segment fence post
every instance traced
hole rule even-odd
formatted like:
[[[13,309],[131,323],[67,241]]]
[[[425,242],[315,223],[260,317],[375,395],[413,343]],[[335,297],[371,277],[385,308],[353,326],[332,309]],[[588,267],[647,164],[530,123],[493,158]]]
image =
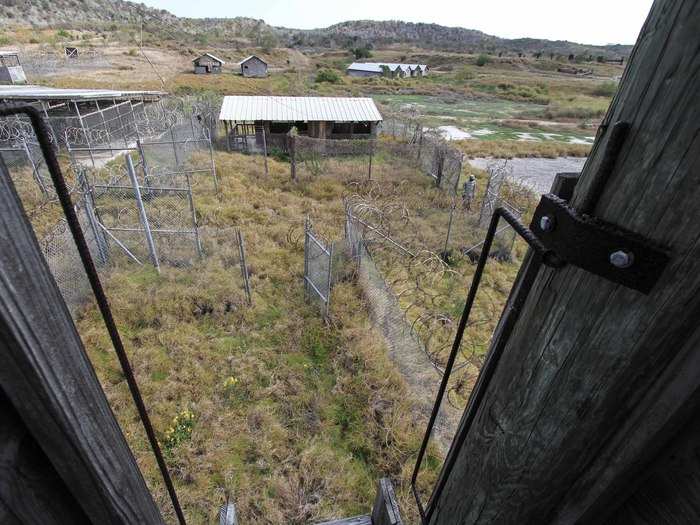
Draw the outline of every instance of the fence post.
[[[201,244],[201,240],[199,234],[195,206],[194,207],[193,195],[191,186],[189,173],[185,172],[185,176],[187,185],[187,191],[188,201],[190,209],[194,231],[195,237],[195,243],[198,255],[200,258],[203,256],[203,252]]]
[[[451,208],[449,218],[448,225],[443,251],[442,257],[445,262],[447,262],[448,256],[448,250],[454,214],[457,205],[457,201],[456,197],[453,197],[453,204]]]
[[[211,133],[208,133],[209,137],[208,138],[208,144],[210,155],[210,161],[212,173],[214,184],[215,191],[217,194],[219,190],[218,183],[218,177],[216,171],[216,166],[214,158],[214,153],[211,136]]]
[[[149,253],[152,261],[157,271],[160,272],[159,262],[154,241],[153,240],[145,208],[140,191],[139,185],[133,165],[130,155],[126,155],[127,170],[132,184],[141,222],[143,227]]]
[[[239,255],[241,271],[244,282],[244,289],[246,294],[247,300],[249,305],[252,305],[252,297],[249,279],[249,275],[247,266],[245,249],[244,240],[241,230],[237,228],[237,234],[239,249]]]
[[[422,127],[420,127],[418,133],[418,143],[417,161],[418,163],[421,159],[422,150],[423,142],[423,131]]]
[[[175,136],[173,130],[174,126],[170,126],[169,132],[171,137],[176,165],[176,167],[180,167],[180,162],[179,158],[178,153]]]
[[[92,187],[89,184],[82,170],[78,171],[78,181],[83,189],[83,196],[85,210],[88,221],[97,245],[99,259],[102,264],[106,264],[109,259],[108,245],[103,232],[99,227],[95,212],[95,206]]]
[[[289,140],[289,148],[291,164],[291,176],[292,180],[297,181],[296,166],[296,138],[294,134],[290,133],[288,136]]]
[[[141,165],[144,177],[144,184],[148,184],[149,171],[145,153],[143,146],[139,137],[136,142],[138,152],[141,158]],[[127,153],[126,158],[131,156]]]
[[[310,221],[308,216],[307,216],[304,223],[304,291],[305,301],[308,297],[308,284],[307,280],[308,276],[309,264],[308,260],[309,254],[309,239]]]
[[[267,150],[266,131],[265,125],[263,123],[262,128],[263,147],[264,151],[264,163],[265,175],[267,176],[269,175],[268,164],[268,154]]]
[[[326,299],[325,312],[324,316],[327,320],[329,317],[329,313],[331,293],[332,281],[332,272],[333,260],[334,246],[334,242],[331,242],[329,246],[329,250],[328,258],[329,256],[328,271],[327,282]]]
[[[34,177],[44,196],[48,195],[48,192],[41,178],[29,148],[26,141],[26,138],[23,137],[22,142],[23,148],[30,164],[32,168],[32,173]]]
[[[375,140],[371,140],[369,144],[369,149],[368,170],[368,180],[372,180],[372,171],[373,157]]]

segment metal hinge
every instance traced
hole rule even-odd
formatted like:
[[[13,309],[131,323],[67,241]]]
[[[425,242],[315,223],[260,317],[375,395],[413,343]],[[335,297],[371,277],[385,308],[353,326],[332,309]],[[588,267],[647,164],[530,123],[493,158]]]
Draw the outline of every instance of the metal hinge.
[[[669,261],[669,256],[664,250],[637,234],[588,216],[580,214],[562,199],[551,194],[544,195],[534,213],[530,228],[543,245],[564,262],[580,268],[611,281],[641,292],[648,294],[659,279]]]

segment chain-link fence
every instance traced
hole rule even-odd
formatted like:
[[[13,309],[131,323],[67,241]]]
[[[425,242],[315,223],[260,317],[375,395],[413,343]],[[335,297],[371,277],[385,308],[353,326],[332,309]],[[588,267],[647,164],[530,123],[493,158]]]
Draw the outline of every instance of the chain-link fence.
[[[205,192],[216,188],[216,172],[208,128],[191,116],[183,116],[188,109],[179,99],[175,105],[171,102],[146,106],[141,102],[116,103],[92,112],[79,108],[79,116],[49,119],[53,126],[52,138],[94,259],[100,269],[122,258],[143,264],[183,266],[193,264],[203,253],[196,217],[193,184]],[[25,210],[43,247],[50,268],[69,306],[73,311],[90,293],[73,240],[67,227],[46,165],[31,124],[23,117],[0,119],[0,156],[21,197]],[[156,140],[140,141],[145,132],[158,135]],[[249,281],[244,277],[246,292],[250,302]],[[62,130],[62,140],[56,141],[56,129]]]
[[[334,247],[333,242],[322,239],[320,235],[313,230],[310,220],[306,219],[304,231],[304,287],[307,300],[318,304],[324,317],[328,319],[329,315],[332,281],[333,263],[333,255]]]

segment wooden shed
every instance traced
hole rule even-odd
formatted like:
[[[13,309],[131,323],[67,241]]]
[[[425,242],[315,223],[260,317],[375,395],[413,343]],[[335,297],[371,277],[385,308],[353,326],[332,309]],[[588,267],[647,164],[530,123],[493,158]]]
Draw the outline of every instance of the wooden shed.
[[[257,78],[266,77],[268,72],[268,64],[262,59],[255,55],[251,55],[238,63],[241,75],[245,77],[253,77]]]
[[[221,59],[209,53],[206,53],[193,60],[195,74],[216,74],[221,73],[225,62]]]

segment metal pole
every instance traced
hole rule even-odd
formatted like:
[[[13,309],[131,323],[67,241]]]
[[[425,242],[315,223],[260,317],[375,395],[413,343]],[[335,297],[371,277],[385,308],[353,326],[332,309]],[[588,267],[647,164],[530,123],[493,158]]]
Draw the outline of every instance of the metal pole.
[[[453,221],[453,218],[456,206],[456,199],[457,198],[453,197],[453,205],[451,208],[449,218],[448,226],[443,251],[443,260],[447,261],[447,256],[449,243]]]
[[[214,152],[211,137],[209,133],[208,144],[210,155],[211,170],[212,174],[214,183],[215,192],[218,193],[219,189],[218,184],[218,179],[216,171],[216,167],[214,157]]]
[[[305,220],[304,227],[304,285],[305,299],[309,298],[308,297],[308,285],[307,281],[308,277],[308,268],[309,246],[309,233],[310,227],[308,215]]]
[[[191,187],[189,174],[186,171],[185,174],[187,185],[187,192],[189,205],[191,213],[192,220],[195,236],[195,242],[197,251],[200,258],[203,256],[203,252],[199,235],[196,214]]]
[[[296,173],[296,139],[293,134],[289,136],[290,144],[291,168],[291,177],[295,182],[297,178]]]
[[[32,157],[31,152],[28,147],[26,140],[23,136],[22,142],[23,148],[30,164],[32,168],[32,173],[36,181],[42,192],[45,196],[49,194],[41,178],[36,165]]]
[[[374,145],[374,141],[370,141],[369,150],[368,172],[368,180],[372,180],[372,165],[373,159]]]
[[[126,155],[127,170],[133,187],[135,197],[146,239],[148,249],[153,263],[157,271],[160,273],[160,269],[159,262],[154,241],[153,240],[145,208],[142,199],[139,185],[130,155]]]
[[[139,154],[141,158],[141,164],[144,177],[144,183],[147,184],[148,182],[149,170],[147,162],[145,153],[140,139],[137,139],[136,143]],[[129,157],[129,155],[126,156]]]
[[[179,160],[177,148],[175,142],[175,136],[173,130],[173,126],[170,126],[170,134],[172,141],[173,148],[175,161],[176,162],[176,166],[180,166],[180,160]]]
[[[244,241],[242,233],[238,228],[237,233],[239,248],[239,254],[241,270],[242,276],[244,280],[244,288],[246,293],[248,304],[252,306],[252,298],[250,286],[249,277],[246,260],[246,257]]]
[[[327,284],[326,297],[325,312],[324,316],[327,320],[329,317],[329,313],[331,293],[332,279],[332,268],[334,248],[334,244],[332,241],[330,245],[328,257],[329,257],[328,271]]]
[[[105,265],[109,259],[108,245],[103,232],[98,226],[98,222],[95,213],[95,206],[93,192],[82,170],[80,170],[77,175],[79,183],[83,188],[85,212],[96,242],[100,262]]]

